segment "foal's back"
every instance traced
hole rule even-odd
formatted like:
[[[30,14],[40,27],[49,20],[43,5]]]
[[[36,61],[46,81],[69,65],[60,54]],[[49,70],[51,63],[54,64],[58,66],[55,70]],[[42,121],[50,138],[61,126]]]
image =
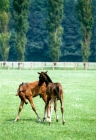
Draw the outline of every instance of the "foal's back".
[[[30,87],[32,94],[33,98],[34,97],[38,95],[46,94],[46,84],[44,83],[40,86],[38,85],[38,81],[30,83],[28,83],[29,88]]]
[[[39,95],[42,97],[44,97],[40,95],[44,95],[45,97],[46,91],[46,85],[44,82],[41,87],[40,85],[39,87],[38,82],[39,81],[34,81],[36,82],[25,83],[21,84],[18,89],[17,92],[16,96],[17,94],[17,96],[20,95],[21,92],[23,92],[23,94],[24,94],[26,98],[30,96],[35,97]]]

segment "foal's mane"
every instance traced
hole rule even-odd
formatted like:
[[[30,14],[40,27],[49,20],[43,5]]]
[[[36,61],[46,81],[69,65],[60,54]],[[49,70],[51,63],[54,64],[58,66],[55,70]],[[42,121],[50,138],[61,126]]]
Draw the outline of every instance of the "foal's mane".
[[[50,77],[45,73],[43,71],[43,73],[47,78],[48,82],[51,82],[52,84],[52,81]]]

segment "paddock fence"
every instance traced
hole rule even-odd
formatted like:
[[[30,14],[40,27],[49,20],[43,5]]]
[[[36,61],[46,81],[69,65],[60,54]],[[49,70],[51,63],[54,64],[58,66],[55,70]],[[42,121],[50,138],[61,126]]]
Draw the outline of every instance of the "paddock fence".
[[[5,61],[7,62],[0,61],[0,69],[20,69],[18,70],[24,69],[28,69],[32,70],[33,69],[37,69],[44,70],[49,69],[53,70],[60,69],[64,70],[69,69],[77,70],[78,69],[86,69],[84,70],[92,69],[96,70],[96,62],[92,63],[93,62],[11,62]]]

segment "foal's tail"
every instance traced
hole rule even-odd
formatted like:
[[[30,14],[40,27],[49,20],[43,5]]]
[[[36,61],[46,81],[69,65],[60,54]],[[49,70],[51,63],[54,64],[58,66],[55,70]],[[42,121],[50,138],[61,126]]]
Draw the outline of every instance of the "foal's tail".
[[[60,93],[59,86],[56,86],[54,90],[54,92],[57,97],[57,99],[61,100],[60,99]]]

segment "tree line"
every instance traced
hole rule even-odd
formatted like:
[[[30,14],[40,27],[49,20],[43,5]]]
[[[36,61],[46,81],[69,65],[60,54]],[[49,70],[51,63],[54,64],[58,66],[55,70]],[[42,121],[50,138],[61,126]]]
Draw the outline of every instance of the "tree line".
[[[96,1],[94,0],[49,0],[47,1],[43,0],[37,1],[39,0],[0,0],[0,60],[5,61],[54,61],[52,62],[61,61],[82,61],[86,62],[88,61],[92,62],[96,62]]]

